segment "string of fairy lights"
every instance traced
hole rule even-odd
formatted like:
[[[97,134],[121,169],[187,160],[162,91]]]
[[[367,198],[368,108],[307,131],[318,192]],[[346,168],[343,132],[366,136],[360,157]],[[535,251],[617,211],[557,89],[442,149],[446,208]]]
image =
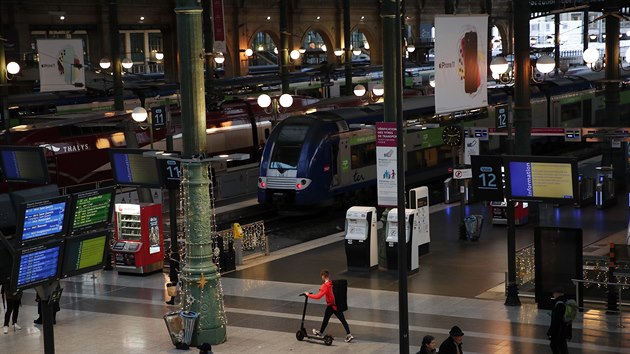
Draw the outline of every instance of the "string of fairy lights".
[[[185,273],[183,269],[187,269],[186,264],[188,257],[192,255],[192,249],[196,247],[203,247],[204,243],[192,243],[186,236],[190,231],[189,218],[186,217],[188,212],[194,212],[188,191],[183,186],[188,184],[188,177],[186,165],[183,163],[183,168],[180,187],[180,215],[184,221],[184,227],[182,231],[186,241],[180,251],[181,259],[181,273],[185,278],[190,279],[192,275],[191,273]],[[182,311],[190,311],[194,303],[198,304],[199,323],[203,324],[210,319],[206,317],[210,309],[207,302],[201,301],[206,295],[206,286],[209,281],[203,272],[197,282],[197,286],[200,290],[199,297],[195,297],[187,282],[182,282],[181,296],[182,302]],[[208,176],[210,191],[210,208],[211,216],[209,220],[203,220],[209,223],[209,229],[211,233],[212,256],[211,259],[220,274],[220,268],[218,263],[219,249],[217,240],[215,207],[212,180],[210,175]],[[217,273],[216,287],[212,293],[215,297],[215,302],[220,307],[218,313],[211,313],[212,319],[218,318],[219,322],[223,327],[227,327],[227,317],[224,310],[224,292],[221,280]]]

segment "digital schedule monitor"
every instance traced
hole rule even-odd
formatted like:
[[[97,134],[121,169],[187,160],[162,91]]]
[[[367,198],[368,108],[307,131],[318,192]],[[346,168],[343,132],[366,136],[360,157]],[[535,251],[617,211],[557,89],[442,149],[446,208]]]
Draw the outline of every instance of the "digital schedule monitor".
[[[37,184],[49,184],[49,177],[48,168],[45,156],[45,149],[41,147],[17,146],[0,146],[0,168],[2,171],[2,178],[9,182],[21,182]]]
[[[93,230],[106,228],[111,222],[114,205],[115,193],[114,186],[105,188],[75,193],[72,196],[71,219],[69,227],[69,235],[78,235]]]
[[[151,151],[150,150],[134,149],[120,149],[110,148],[110,159],[114,180],[119,185],[156,188],[161,187],[161,172],[158,161],[155,157],[142,155]]]
[[[574,203],[574,198],[578,195],[578,185],[577,181],[578,171],[576,158],[560,157],[520,156],[505,156],[504,161],[506,180],[506,193],[508,199],[519,201],[534,201],[558,204]]]
[[[93,233],[67,238],[64,251],[64,258],[62,264],[61,278],[64,278],[97,270],[102,268],[105,261],[106,249],[109,244],[109,231],[100,231]]]
[[[33,287],[59,278],[60,262],[63,255],[63,243],[60,241],[40,245],[17,250],[13,267],[12,285],[14,289],[24,289]]]
[[[65,196],[58,197],[24,203],[20,204],[17,211],[17,219],[16,234],[19,244],[23,246],[30,243],[31,244],[58,237],[65,237],[69,210],[69,198]]]

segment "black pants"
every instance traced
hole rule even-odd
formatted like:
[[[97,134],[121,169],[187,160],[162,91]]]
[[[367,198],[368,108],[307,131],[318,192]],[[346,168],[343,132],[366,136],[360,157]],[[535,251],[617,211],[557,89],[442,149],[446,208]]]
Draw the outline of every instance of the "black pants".
[[[550,343],[550,345],[553,354],[569,354],[568,350],[567,341],[566,339],[552,339]]]
[[[320,330],[321,333],[325,333],[324,332],[333,313],[337,317],[343,326],[347,334],[350,334],[350,331],[349,326],[347,322],[343,313],[339,311],[335,311],[332,306],[327,306],[322,323]]]
[[[7,307],[4,319],[4,326],[9,326],[9,321],[12,314],[12,322],[14,325],[17,321],[19,310],[20,302],[21,304],[20,300],[15,300],[7,299],[6,304]]]

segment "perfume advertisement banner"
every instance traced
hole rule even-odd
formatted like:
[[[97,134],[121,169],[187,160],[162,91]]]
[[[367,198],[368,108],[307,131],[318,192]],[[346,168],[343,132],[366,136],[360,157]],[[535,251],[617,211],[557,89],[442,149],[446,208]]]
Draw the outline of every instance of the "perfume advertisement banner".
[[[487,15],[462,16],[446,15],[435,16],[435,97],[436,113],[442,114],[487,106],[487,55],[488,19]]]
[[[84,52],[82,39],[37,39],[37,47],[39,59],[40,91],[43,92],[73,90],[80,90],[85,89]]]

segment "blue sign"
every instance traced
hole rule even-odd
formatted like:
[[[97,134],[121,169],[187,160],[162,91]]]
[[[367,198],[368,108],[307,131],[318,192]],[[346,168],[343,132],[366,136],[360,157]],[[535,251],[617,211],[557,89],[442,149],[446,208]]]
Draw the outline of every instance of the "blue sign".
[[[62,232],[64,224],[64,218],[67,202],[58,202],[60,203],[48,204],[26,209],[22,237],[22,241],[25,241]]]
[[[57,277],[57,273],[61,247],[58,245],[50,248],[41,249],[31,252],[21,254],[19,261],[19,270],[17,276],[17,287],[22,287]]]

